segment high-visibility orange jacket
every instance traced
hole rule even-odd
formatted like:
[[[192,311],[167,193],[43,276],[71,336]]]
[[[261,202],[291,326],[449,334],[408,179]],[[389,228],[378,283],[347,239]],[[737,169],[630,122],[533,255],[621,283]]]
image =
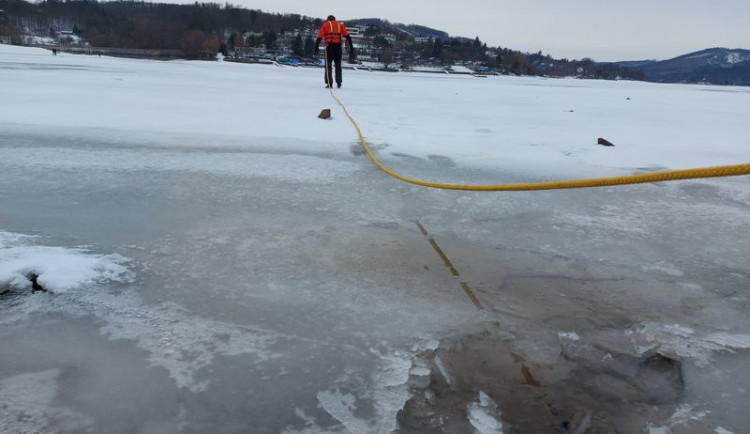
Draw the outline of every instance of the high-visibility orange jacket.
[[[344,24],[334,20],[329,21],[325,21],[322,25],[317,35],[318,40],[324,39],[326,45],[332,44],[342,44],[344,37],[350,42],[351,40],[348,32]]]

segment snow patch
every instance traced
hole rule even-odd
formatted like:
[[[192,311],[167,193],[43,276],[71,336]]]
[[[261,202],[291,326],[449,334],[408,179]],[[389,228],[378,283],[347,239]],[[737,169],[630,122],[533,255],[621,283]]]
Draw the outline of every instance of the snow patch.
[[[321,407],[329,414],[344,425],[350,432],[355,434],[372,432],[368,423],[354,415],[356,408],[355,404],[356,400],[355,396],[351,394],[345,394],[337,390],[335,391],[325,391],[317,393],[317,398]]]
[[[437,350],[440,344],[440,341],[436,339],[428,339],[424,340],[421,340],[413,345],[410,350],[415,353],[424,352],[431,352]]]
[[[483,391],[479,391],[479,402],[467,405],[467,413],[469,421],[474,428],[481,434],[502,434],[503,423],[499,420],[500,413],[495,402],[487,395]]]
[[[574,332],[558,332],[558,336],[560,339],[564,339],[574,341],[579,341],[581,340],[581,336]]]
[[[348,431],[356,434],[361,433],[392,432],[398,428],[397,414],[411,396],[408,390],[407,382],[414,355],[409,353],[395,352],[391,354],[381,354],[373,352],[378,359],[378,367],[369,380],[353,378],[348,374],[338,378],[339,386],[333,390],[318,392],[317,397],[320,406],[333,417],[345,426]],[[370,419],[363,419],[357,415],[357,405],[366,405],[371,406],[375,414]],[[344,391],[361,382],[370,384],[369,389],[361,390],[359,387],[357,392],[348,392]]]
[[[112,282],[126,283],[133,281],[133,275],[124,264],[129,262],[128,258],[115,254],[106,255],[92,254],[86,249],[26,245],[37,238],[0,231],[0,290],[4,287],[16,290],[32,288],[28,276],[31,272],[38,275],[38,283],[47,290],[58,293],[64,292],[92,284],[102,284]]]
[[[706,341],[711,342],[724,347],[738,349],[750,349],[750,335],[742,334],[735,335],[724,333],[714,333],[709,335],[705,339]]]
[[[694,331],[690,328],[678,325],[667,325],[655,323],[644,323],[636,330],[637,334],[634,341],[638,353],[643,354],[656,348],[663,354],[684,358],[692,358],[699,367],[709,366],[712,352],[733,352],[737,350],[750,349],[750,335],[743,334],[713,333],[702,337],[696,336]],[[645,339],[645,342],[639,342],[639,339]]]
[[[34,240],[39,237],[15,233],[0,231],[0,249],[2,249],[24,245],[30,244]]]
[[[674,414],[670,417],[668,421],[672,426],[677,425],[683,425],[691,421],[699,421],[705,418],[709,413],[708,411],[696,411],[692,406],[688,405],[682,405],[676,409]]]
[[[123,339],[135,341],[137,346],[148,352],[151,365],[165,368],[178,386],[196,393],[207,389],[209,382],[197,380],[199,372],[213,363],[214,358],[218,355],[230,356],[253,355],[257,364],[279,356],[268,349],[282,337],[275,333],[251,327],[237,325],[196,317],[184,308],[174,303],[164,303],[153,306],[143,304],[135,293],[126,293],[118,296],[97,296],[79,300],[87,303],[90,307],[106,323],[100,331],[113,340]]]
[[[410,375],[419,376],[429,376],[431,372],[429,368],[421,366],[415,366],[409,371]]]

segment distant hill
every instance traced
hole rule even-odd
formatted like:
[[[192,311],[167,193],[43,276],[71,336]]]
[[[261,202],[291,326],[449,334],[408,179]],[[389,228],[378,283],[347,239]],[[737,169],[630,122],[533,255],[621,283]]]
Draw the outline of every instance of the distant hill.
[[[617,65],[630,68],[642,68],[648,65],[659,62],[657,61],[659,60],[655,60],[651,59],[653,60],[647,60],[625,61],[617,62],[616,61]]]
[[[644,71],[646,81],[670,83],[704,83],[726,85],[741,85],[750,86],[750,50],[741,49],[711,48],[704,50],[687,54],[663,61],[617,62],[617,65],[638,68]]]
[[[435,39],[439,39],[446,40],[450,38],[449,34],[445,32],[427,27],[419,25],[409,25],[397,24],[396,27],[401,29],[405,31],[411,35],[415,37],[430,37]]]
[[[419,25],[411,24],[409,25],[397,23],[392,23],[386,20],[375,18],[361,18],[357,19],[347,20],[347,25],[376,26],[384,30],[393,29],[397,29],[403,31],[413,37],[429,37],[437,39],[447,40],[451,38],[449,34],[443,31]]]

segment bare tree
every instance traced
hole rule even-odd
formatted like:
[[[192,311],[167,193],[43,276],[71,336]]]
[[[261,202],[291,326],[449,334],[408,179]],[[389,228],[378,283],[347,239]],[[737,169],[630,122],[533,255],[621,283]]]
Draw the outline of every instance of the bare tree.
[[[380,53],[378,57],[378,60],[384,64],[385,69],[389,69],[388,68],[394,61],[394,53],[392,48],[384,48]]]
[[[203,50],[203,44],[206,40],[206,36],[204,32],[200,30],[189,30],[182,35],[180,47],[187,58],[200,58]]]

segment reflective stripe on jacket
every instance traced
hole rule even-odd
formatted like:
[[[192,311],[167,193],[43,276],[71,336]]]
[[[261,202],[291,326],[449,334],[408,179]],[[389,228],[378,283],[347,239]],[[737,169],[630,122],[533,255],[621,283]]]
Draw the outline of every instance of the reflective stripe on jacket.
[[[333,44],[342,44],[343,40],[342,38],[349,36],[348,32],[344,24],[336,21],[325,21],[319,31],[317,37],[325,40],[326,45]]]

